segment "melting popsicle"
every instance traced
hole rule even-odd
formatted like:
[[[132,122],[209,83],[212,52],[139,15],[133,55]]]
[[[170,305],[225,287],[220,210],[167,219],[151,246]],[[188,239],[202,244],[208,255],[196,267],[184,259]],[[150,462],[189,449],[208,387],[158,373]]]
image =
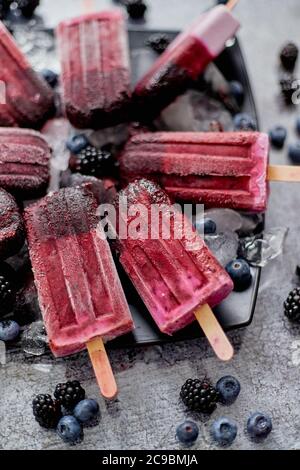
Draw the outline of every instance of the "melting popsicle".
[[[57,29],[57,35],[61,60],[63,95],[66,114],[71,123],[76,127],[97,129],[112,126],[129,119],[130,91],[130,69],[127,33],[124,18],[121,12],[117,9],[108,11],[93,13],[89,13],[74,19],[61,22]]]
[[[113,398],[118,392],[103,344],[103,340],[110,340],[120,335],[130,332],[133,328],[133,323],[107,241],[104,236],[96,213],[98,204],[87,187],[63,189],[47,196],[26,209],[25,215],[30,255],[41,308],[52,352],[57,357],[66,356],[88,348],[98,382],[103,395],[108,398]]]
[[[32,128],[39,128],[54,111],[54,95],[52,90],[45,80],[38,75],[32,68],[29,62],[15,42],[14,39],[1,21],[0,24],[0,81],[3,86],[1,90],[5,95],[3,100],[0,100],[0,126],[16,126]]]
[[[170,335],[193,322],[196,316],[216,353],[222,360],[229,360],[233,354],[232,347],[210,309],[227,297],[233,288],[231,279],[210,252],[203,241],[192,227],[189,221],[178,210],[173,210],[169,198],[158,185],[145,179],[141,179],[129,184],[125,190],[121,191],[116,205],[118,213],[116,231],[118,238],[118,248],[120,255],[120,262],[133,283],[160,330]],[[141,235],[130,233],[131,225],[135,224],[140,225]],[[137,222],[136,217],[138,210],[138,217],[142,217],[142,221]],[[126,229],[124,237],[124,226]],[[188,236],[186,230],[190,231]]]

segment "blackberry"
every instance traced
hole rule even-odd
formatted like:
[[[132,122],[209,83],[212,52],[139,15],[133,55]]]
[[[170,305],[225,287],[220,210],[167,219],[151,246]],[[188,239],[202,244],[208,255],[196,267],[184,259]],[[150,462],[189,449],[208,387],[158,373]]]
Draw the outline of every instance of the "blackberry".
[[[76,405],[78,403],[85,398],[85,390],[81,386],[79,381],[69,381],[67,382],[58,384],[55,389],[54,396],[65,408],[69,410],[74,408]]]
[[[288,319],[294,322],[300,322],[300,287],[298,287],[291,291],[288,296],[285,302],[284,303],[284,312]]]
[[[140,19],[144,18],[145,13],[147,9],[147,7],[143,0],[126,0],[126,3],[125,3],[128,14],[129,15],[131,19]]]
[[[100,177],[106,175],[110,173],[114,170],[114,160],[112,154],[108,151],[101,149],[89,145],[80,152],[80,153],[71,157],[70,162],[70,168],[72,172],[79,172],[85,175]]]
[[[32,403],[33,413],[37,422],[43,427],[48,428],[56,428],[57,425],[62,415],[60,405],[58,401],[53,400],[51,396],[47,394],[39,394],[34,398]]]
[[[299,89],[298,81],[294,77],[289,75],[285,75],[285,76],[281,78],[280,83],[281,92],[283,97],[285,101],[288,105],[293,103],[293,99],[292,101],[293,96]]]
[[[0,272],[0,316],[3,314],[8,313],[12,311],[15,301],[15,292],[12,285],[10,281],[4,274]]]
[[[212,413],[216,407],[216,405],[218,398],[218,394],[216,390],[209,380],[205,379],[201,381],[197,379],[188,379],[182,387],[180,393],[180,397],[185,405],[190,410],[206,413]]]
[[[169,37],[165,34],[152,34],[146,42],[146,45],[159,54],[162,54],[166,49],[169,45],[171,41]]]
[[[293,71],[295,68],[296,62],[298,58],[299,51],[297,46],[293,43],[289,41],[283,48],[280,53],[280,60],[282,65],[285,69],[289,71]]]
[[[36,9],[39,5],[40,4],[40,0],[17,0],[18,9],[20,10],[23,16],[27,18],[31,18],[33,15]]]

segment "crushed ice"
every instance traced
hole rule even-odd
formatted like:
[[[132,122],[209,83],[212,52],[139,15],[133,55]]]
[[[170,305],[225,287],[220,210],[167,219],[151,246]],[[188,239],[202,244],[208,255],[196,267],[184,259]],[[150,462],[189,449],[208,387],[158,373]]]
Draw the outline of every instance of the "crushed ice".
[[[259,267],[264,267],[271,261],[279,256],[282,252],[285,239],[289,229],[285,227],[276,227],[264,232],[262,236],[247,237],[240,240],[239,255],[246,259],[252,266]]]
[[[209,235],[205,236],[206,243],[210,249],[215,255],[221,265],[224,267],[230,262],[236,258],[238,250],[239,244],[239,239],[237,233],[230,231],[222,232],[215,235]]]
[[[43,355],[46,351],[48,341],[43,321],[37,321],[28,326],[24,331],[22,336],[21,343],[21,347],[23,351],[27,354],[35,356],[39,356]]]

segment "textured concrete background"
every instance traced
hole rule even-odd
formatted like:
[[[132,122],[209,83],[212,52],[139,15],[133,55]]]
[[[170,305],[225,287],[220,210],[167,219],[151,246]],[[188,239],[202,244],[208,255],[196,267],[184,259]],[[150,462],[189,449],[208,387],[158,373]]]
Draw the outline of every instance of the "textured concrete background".
[[[52,391],[57,383],[70,379],[80,379],[90,397],[97,397],[98,393],[90,364],[85,353],[75,357],[56,361],[51,358],[24,359],[23,355],[10,354],[8,364],[0,368],[0,449],[179,449],[174,437],[176,426],[187,416],[178,400],[179,389],[187,378],[208,376],[214,381],[225,374],[233,374],[241,381],[242,389],[240,397],[233,406],[226,408],[220,406],[209,420],[202,421],[200,416],[192,416],[200,425],[201,435],[195,447],[201,449],[213,448],[209,435],[209,427],[212,419],[224,415],[235,419],[239,426],[238,436],[231,449],[300,449],[299,377],[300,373],[300,328],[292,327],[283,317],[282,302],[297,280],[294,275],[295,265],[300,260],[298,208],[300,200],[299,185],[273,184],[267,218],[268,226],[287,225],[290,229],[283,256],[264,270],[254,321],[247,329],[229,334],[236,350],[235,359],[229,364],[224,365],[215,358],[205,340],[200,340],[142,349],[112,351],[110,355],[120,390],[118,402],[107,404],[100,397],[101,419],[97,427],[86,429],[84,442],[75,448],[64,445],[55,433],[41,429],[34,421],[31,412],[31,399],[34,394]],[[300,47],[299,30],[300,5],[298,0],[241,0],[235,12],[243,26],[239,35],[245,55],[257,102],[262,129],[267,130],[274,124],[280,123],[289,127],[289,141],[296,140],[294,122],[299,109],[288,110],[282,107],[278,98],[277,71],[277,53],[283,42],[292,38]],[[151,6],[146,27],[179,28],[212,2],[195,0],[180,2],[176,0],[147,0]],[[266,411],[273,416],[274,430],[270,437],[261,445],[250,442],[243,430],[249,413],[256,410]],[[81,0],[43,0],[39,13],[45,15],[49,25],[55,25],[60,18],[76,14],[80,10]],[[285,163],[286,157],[285,152],[272,152],[272,162]],[[95,1],[100,6],[113,2]]]

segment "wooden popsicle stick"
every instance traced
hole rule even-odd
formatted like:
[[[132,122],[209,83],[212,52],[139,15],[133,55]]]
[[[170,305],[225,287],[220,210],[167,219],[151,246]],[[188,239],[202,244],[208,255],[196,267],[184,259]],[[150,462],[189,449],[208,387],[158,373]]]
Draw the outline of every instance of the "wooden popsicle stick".
[[[107,355],[103,341],[101,337],[95,337],[86,344],[93,367],[94,371],[101,393],[106,399],[112,400],[118,395],[118,390],[109,359]]]
[[[293,182],[300,182],[300,166],[296,166],[290,165],[292,166],[284,165],[270,165],[268,166],[267,175],[267,179],[270,181]]]
[[[82,0],[82,8],[84,13],[90,13],[94,11],[95,11],[95,5],[94,0]]]
[[[226,5],[227,9],[231,11],[232,10],[234,9],[237,4],[239,0],[229,0]]]
[[[234,351],[232,346],[222,328],[216,318],[209,305],[207,304],[200,307],[194,312],[195,316],[207,338],[214,351],[218,358],[224,361],[228,361],[233,358]]]

